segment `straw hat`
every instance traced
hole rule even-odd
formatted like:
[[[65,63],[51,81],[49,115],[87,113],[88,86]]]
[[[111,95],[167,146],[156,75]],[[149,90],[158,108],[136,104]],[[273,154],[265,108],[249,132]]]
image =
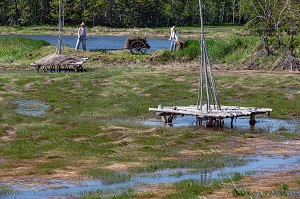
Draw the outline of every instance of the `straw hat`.
[[[85,26],[85,23],[83,22],[79,25],[81,26]]]
[[[174,25],[171,29],[171,31],[177,30],[176,29],[176,27]]]

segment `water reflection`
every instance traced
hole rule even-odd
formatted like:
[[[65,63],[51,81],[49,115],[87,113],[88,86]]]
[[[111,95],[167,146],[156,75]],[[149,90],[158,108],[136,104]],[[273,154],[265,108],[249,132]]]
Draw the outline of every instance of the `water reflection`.
[[[289,132],[294,133],[300,132],[300,120],[284,120],[269,118],[256,118],[256,122],[255,126],[253,126],[249,125],[249,117],[240,117],[235,119],[234,120],[232,128],[231,125],[231,119],[229,118],[225,118],[224,121],[224,128],[227,129],[233,129],[252,132],[255,131],[260,131],[270,133],[280,131],[285,131]],[[156,126],[177,127],[184,126],[196,126],[196,118],[193,116],[186,116],[182,117],[178,116],[173,120],[171,125],[167,125],[163,124],[161,119],[160,117],[152,119],[147,120],[143,122],[145,125]]]

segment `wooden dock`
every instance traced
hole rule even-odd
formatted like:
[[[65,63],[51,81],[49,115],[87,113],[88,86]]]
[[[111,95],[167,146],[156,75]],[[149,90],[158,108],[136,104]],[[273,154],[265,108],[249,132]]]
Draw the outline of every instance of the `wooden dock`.
[[[186,106],[165,106],[159,105],[158,108],[149,108],[149,111],[153,111],[157,113],[157,115],[162,117],[163,123],[172,123],[174,116],[179,115],[190,115],[195,116],[198,124],[202,125],[202,121],[206,121],[206,126],[218,126],[222,127],[224,124],[224,118],[231,118],[231,125],[233,125],[233,120],[238,117],[249,116],[249,121],[250,125],[255,125],[255,116],[259,114],[266,114],[270,117],[270,112],[272,112],[272,108],[261,108],[249,107],[227,106],[221,106],[220,109],[215,109],[211,106],[210,111],[206,112],[207,108],[206,105],[203,106],[201,111],[198,106],[194,105]]]
[[[156,108],[149,108],[149,111],[153,111],[157,113],[157,115],[162,117],[163,123],[167,123],[171,124],[173,119],[177,115],[191,115],[196,117],[196,123],[202,126],[202,122],[205,121],[205,125],[210,127],[216,126],[223,127],[224,123],[224,118],[231,118],[231,126],[233,126],[233,122],[234,118],[245,116],[250,116],[249,121],[250,125],[256,125],[255,116],[259,114],[266,114],[270,115],[270,112],[273,112],[271,108],[240,107],[238,106],[221,106],[219,101],[217,89],[215,80],[213,74],[212,66],[209,58],[207,46],[205,40],[204,33],[203,20],[202,1],[200,0],[199,1],[201,29],[201,40],[200,44],[201,54],[200,71],[198,93],[198,100],[197,105],[186,106],[182,106],[164,107],[160,105]]]

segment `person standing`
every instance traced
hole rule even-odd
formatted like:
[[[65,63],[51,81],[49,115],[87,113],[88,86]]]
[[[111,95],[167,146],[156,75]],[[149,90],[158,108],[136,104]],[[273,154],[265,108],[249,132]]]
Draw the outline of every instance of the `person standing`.
[[[86,50],[86,45],[87,35],[87,31],[85,25],[85,24],[83,21],[80,25],[80,28],[78,30],[78,37],[75,49],[76,51],[78,50],[81,43],[82,43],[82,46],[83,50]]]
[[[175,26],[174,25],[171,29],[171,32],[169,40],[170,42],[171,40],[170,51],[175,51],[176,49],[176,43],[178,39],[179,35],[178,36],[178,32]]]

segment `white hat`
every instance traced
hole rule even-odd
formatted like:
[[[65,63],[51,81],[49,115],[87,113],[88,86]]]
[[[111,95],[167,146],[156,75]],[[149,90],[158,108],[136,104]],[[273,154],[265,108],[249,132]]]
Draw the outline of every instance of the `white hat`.
[[[85,26],[85,23],[83,22],[79,25],[81,26]]]
[[[174,25],[171,29],[171,31],[176,30],[176,27]]]

